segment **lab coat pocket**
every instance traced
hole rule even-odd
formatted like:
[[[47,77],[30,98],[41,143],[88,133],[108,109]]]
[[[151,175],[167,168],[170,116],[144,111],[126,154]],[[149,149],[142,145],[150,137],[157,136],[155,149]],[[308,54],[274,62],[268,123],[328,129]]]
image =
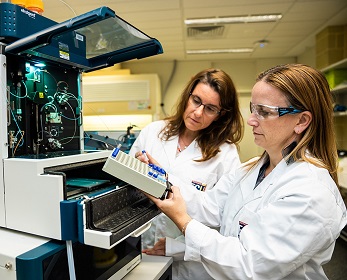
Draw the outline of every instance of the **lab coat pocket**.
[[[253,201],[247,204],[240,210],[238,218],[236,219],[238,222],[238,235],[237,235],[239,238],[242,231],[244,228],[252,223],[256,216],[256,214],[255,212],[259,203],[258,201],[261,199],[256,199],[258,200],[253,200]]]
[[[211,189],[216,184],[217,180],[217,174],[215,173],[209,173],[205,174],[200,174],[197,176],[192,176],[191,185],[195,188],[200,191],[206,191],[207,189]]]

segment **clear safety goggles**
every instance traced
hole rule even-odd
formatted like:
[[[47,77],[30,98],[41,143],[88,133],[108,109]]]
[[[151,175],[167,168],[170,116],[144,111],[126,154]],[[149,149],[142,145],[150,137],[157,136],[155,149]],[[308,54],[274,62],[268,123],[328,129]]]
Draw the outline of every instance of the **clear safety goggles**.
[[[275,118],[283,116],[287,114],[296,114],[302,112],[303,112],[303,110],[297,109],[291,106],[289,107],[280,107],[267,105],[259,104],[254,104],[250,101],[250,112],[255,114],[258,119],[261,120],[271,118]]]

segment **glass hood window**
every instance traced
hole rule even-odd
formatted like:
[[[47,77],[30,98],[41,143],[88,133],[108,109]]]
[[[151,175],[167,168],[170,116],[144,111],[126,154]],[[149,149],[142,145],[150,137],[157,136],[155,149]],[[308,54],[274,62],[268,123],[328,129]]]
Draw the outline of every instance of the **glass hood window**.
[[[46,59],[79,68],[85,71],[91,71],[104,68],[112,65],[118,63],[137,58],[138,59],[163,53],[162,47],[159,41],[147,35],[121,18],[116,16],[112,10],[107,7],[100,8],[55,25],[16,41],[5,48],[6,52],[19,55],[29,55],[33,57]]]
[[[152,39],[146,35],[118,18],[109,18],[107,19],[93,24],[76,30],[76,37],[79,34],[84,36],[86,41],[86,58],[90,58],[102,55],[110,52],[119,50],[134,46],[150,40]]]

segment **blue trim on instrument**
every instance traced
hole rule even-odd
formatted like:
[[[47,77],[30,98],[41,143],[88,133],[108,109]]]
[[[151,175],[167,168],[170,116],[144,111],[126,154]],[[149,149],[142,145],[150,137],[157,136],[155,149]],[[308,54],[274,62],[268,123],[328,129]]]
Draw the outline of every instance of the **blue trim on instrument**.
[[[78,219],[77,216],[77,200],[65,200],[60,202],[60,206],[61,228],[61,234],[62,240],[66,240],[77,241],[78,237],[77,227],[76,227]]]
[[[43,262],[46,258],[51,256],[56,253],[66,248],[65,243],[61,241],[51,240],[29,251],[17,256],[16,261],[17,280],[43,280],[44,271],[43,270]]]

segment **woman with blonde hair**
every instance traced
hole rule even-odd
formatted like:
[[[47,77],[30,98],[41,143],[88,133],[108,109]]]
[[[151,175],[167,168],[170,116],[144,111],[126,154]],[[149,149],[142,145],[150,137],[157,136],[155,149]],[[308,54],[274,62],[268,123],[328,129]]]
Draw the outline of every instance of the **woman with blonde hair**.
[[[308,66],[298,64],[279,65],[260,74],[252,90],[250,109],[251,113],[247,123],[253,128],[254,142],[265,150],[262,156],[250,161],[233,174],[225,175],[210,192],[200,193],[193,198],[186,194],[188,190],[177,182],[172,182],[180,187],[172,187],[173,194],[164,200],[152,199],[165,214],[172,219],[185,235],[185,260],[202,263],[209,275],[215,279],[327,279],[322,266],[331,259],[336,239],[347,222],[345,205],[338,190],[337,169],[337,154],[333,124],[333,105],[328,83],[322,73]],[[152,249],[147,251],[148,254],[163,254],[166,248],[164,243],[158,242]],[[220,232],[206,226],[220,227]]]

